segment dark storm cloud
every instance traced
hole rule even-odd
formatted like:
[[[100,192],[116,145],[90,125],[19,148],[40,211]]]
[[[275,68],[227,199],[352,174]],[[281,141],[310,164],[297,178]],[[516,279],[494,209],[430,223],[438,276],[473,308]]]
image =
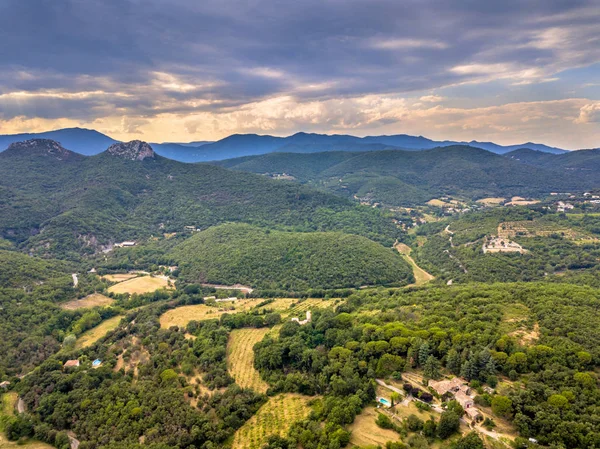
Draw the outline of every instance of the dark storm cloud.
[[[280,0],[209,1],[181,0],[5,0],[0,3],[0,93],[0,117],[6,119],[15,116],[89,118],[109,113],[148,115],[170,112],[221,110],[277,95],[292,95],[300,100],[417,91],[496,76],[527,82],[550,76],[559,70],[600,61],[599,21],[600,12],[597,1],[515,0],[490,1],[306,0],[293,2]],[[20,91],[58,94],[50,98],[11,95]],[[60,93],[101,92],[81,98],[61,98]],[[157,72],[173,76],[172,81],[165,80]]]

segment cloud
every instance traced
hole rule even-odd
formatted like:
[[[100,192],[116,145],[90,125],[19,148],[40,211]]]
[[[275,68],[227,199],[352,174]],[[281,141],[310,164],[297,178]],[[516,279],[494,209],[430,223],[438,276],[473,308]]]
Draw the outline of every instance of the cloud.
[[[574,121],[574,123],[584,124],[589,123],[600,123],[600,101],[595,103],[590,103],[585,105],[580,108],[579,115]]]
[[[437,95],[428,95],[424,96],[421,96],[420,99],[421,102],[432,103],[437,103],[443,101],[445,98],[441,96]]]
[[[167,134],[161,140],[220,137],[229,132],[260,130],[282,134],[299,126],[342,130],[383,129],[387,131],[416,133],[423,128],[409,119],[438,103],[457,104],[463,100],[447,94],[443,88],[502,84],[504,94],[559,79],[562,71],[600,62],[600,44],[597,24],[600,17],[596,0],[508,0],[487,2],[427,0],[351,0],[307,0],[274,6],[274,0],[202,0],[144,0],[66,0],[50,2],[43,0],[5,0],[0,3],[0,41],[11,43],[0,47],[0,121],[9,129],[64,123],[94,124],[124,134],[152,136],[160,131]],[[561,115],[571,117],[571,126],[593,122],[594,113],[568,111]],[[474,112],[490,101],[484,88],[468,103]],[[516,124],[491,124],[486,129],[495,137],[499,128],[517,130]],[[431,113],[444,121],[453,114],[437,105]],[[520,125],[534,134],[525,140],[540,140],[544,131]],[[482,130],[469,121],[470,115],[463,115],[464,128]],[[561,94],[545,92],[540,99],[557,99]],[[409,106],[405,98],[420,98],[420,103]],[[522,123],[536,122],[533,115]],[[569,102],[573,94],[561,96]]]

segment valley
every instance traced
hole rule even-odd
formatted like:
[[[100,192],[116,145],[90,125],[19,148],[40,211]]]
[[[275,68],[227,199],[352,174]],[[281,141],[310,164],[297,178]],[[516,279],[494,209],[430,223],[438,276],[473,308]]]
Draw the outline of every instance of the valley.
[[[451,448],[475,438],[490,449],[526,444],[533,437],[542,448],[560,440],[567,447],[588,447],[600,433],[592,410],[597,392],[598,326],[596,308],[600,298],[600,221],[593,202],[597,191],[553,195],[532,177],[538,193],[501,186],[491,178],[477,177],[475,185],[460,171],[448,178],[449,161],[486,160],[491,156],[454,148],[420,151],[418,156],[369,154],[378,171],[357,178],[351,164],[366,164],[361,153],[328,153],[322,167],[349,189],[343,192],[324,179],[302,177],[312,169],[299,163],[290,181],[201,164],[189,166],[161,158],[145,143],[120,144],[97,156],[83,157],[45,141],[13,146],[0,156],[12,164],[1,187],[12,193],[2,205],[0,265],[0,335],[6,343],[0,350],[0,381],[7,382],[5,398],[21,397],[25,412],[4,414],[2,444],[61,448],[73,437],[90,449],[120,448],[141,446],[258,448],[328,447]],[[366,177],[370,186],[387,186],[397,199],[387,202],[360,189]],[[436,381],[458,379],[464,390],[438,394]],[[419,193],[404,174],[393,173],[395,158],[420,181]],[[428,151],[445,160],[435,167],[427,161]],[[60,209],[43,203],[42,193],[60,202]],[[67,179],[95,179],[84,189]],[[582,425],[591,430],[574,436],[567,429]],[[29,176],[43,165],[46,179]],[[385,176],[399,176],[405,191]],[[21,214],[21,206],[38,211],[36,215]],[[444,176],[444,187],[435,187],[438,176]],[[319,159],[320,152],[300,155]],[[399,200],[406,193],[414,204]],[[344,183],[347,175],[359,184]],[[559,176],[557,190],[565,189]]]

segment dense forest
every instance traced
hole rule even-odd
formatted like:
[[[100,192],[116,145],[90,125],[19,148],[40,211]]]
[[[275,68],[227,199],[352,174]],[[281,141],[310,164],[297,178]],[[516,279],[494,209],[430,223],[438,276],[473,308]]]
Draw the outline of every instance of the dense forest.
[[[305,290],[312,288],[340,288],[387,284],[404,285],[413,281],[412,270],[396,251],[362,237],[338,233],[301,233],[272,231],[241,224],[229,224],[211,228],[197,234],[175,247],[170,255],[179,266],[181,278],[191,282],[204,282],[229,285],[240,283],[264,289]]]
[[[403,151],[391,150],[356,153],[348,152],[308,154],[276,153],[219,161],[214,164],[236,170],[271,175],[285,174],[294,177],[297,181],[324,188],[339,195],[356,197],[390,206],[414,206],[444,195],[450,195],[473,199],[502,196],[543,196],[553,192],[580,191],[598,186],[598,171],[583,169],[586,165],[597,164],[600,159],[598,152],[573,152],[562,155],[541,153],[540,159],[551,161],[546,164],[529,164],[521,161],[519,157],[502,156],[477,148],[466,146],[451,146],[423,151]],[[580,172],[577,177],[573,176],[572,166],[578,155]]]
[[[153,154],[143,160],[132,160],[105,152],[93,157],[84,157],[68,151],[52,141],[38,140],[15,145],[0,154],[0,190],[3,200],[0,204],[0,236],[39,255],[79,260],[82,255],[92,255],[121,241],[144,239],[167,233],[185,232],[186,226],[196,229],[205,229],[213,225],[233,221],[300,231],[339,231],[362,235],[391,245],[402,233],[384,212],[360,206],[338,197],[289,182],[278,182],[256,175],[239,173],[208,165],[188,164],[172,161]]]

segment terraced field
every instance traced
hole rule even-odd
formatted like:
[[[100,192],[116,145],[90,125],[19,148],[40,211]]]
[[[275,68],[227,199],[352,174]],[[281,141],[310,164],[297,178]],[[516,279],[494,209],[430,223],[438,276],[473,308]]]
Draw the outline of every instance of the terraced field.
[[[235,433],[232,446],[232,449],[259,449],[266,443],[269,436],[274,435],[285,436],[293,423],[308,416],[310,410],[308,403],[312,398],[296,394],[282,394],[275,397],[270,398],[268,402],[260,408],[258,412],[249,420]]]
[[[239,386],[246,388],[251,388],[255,391],[265,393],[268,388],[268,384],[261,379],[259,373],[254,367],[254,354],[253,349],[254,345],[263,339],[265,335],[269,333],[271,329],[265,328],[257,329],[251,328],[232,330],[229,339],[227,353],[228,368],[229,372]]]

